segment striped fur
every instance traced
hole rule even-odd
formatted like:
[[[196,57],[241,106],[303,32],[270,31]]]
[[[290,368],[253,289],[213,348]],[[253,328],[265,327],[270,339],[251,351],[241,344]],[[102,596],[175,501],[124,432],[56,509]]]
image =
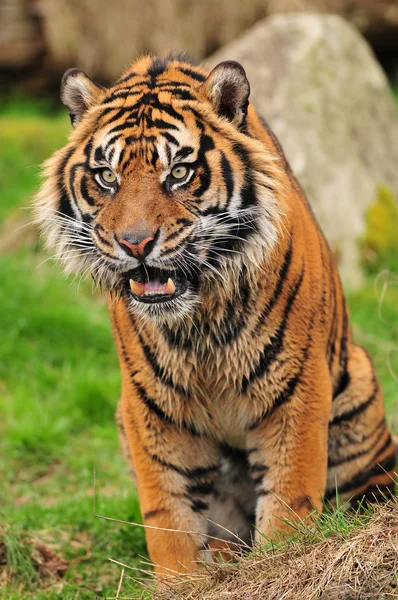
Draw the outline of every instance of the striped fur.
[[[392,488],[396,453],[385,421],[382,392],[369,355],[353,342],[346,304],[331,252],[272,132],[247,102],[249,88],[242,67],[226,62],[210,74],[178,57],[140,58],[109,90],[96,85],[78,71],[68,74],[63,89],[63,101],[69,106],[75,126],[68,144],[46,163],[44,182],[35,207],[48,246],[55,250],[66,271],[89,275],[109,292],[109,306],[122,374],[122,396],[117,414],[122,442],[137,482],[144,522],[156,528],[146,530],[149,553],[159,572],[193,570],[214,536],[233,543],[235,534],[248,543],[255,528],[271,536],[289,528],[283,518],[305,518],[314,508],[321,509],[323,498],[333,501],[338,488],[342,501],[378,497]],[[186,288],[177,298],[147,305],[129,291],[129,277],[154,278],[156,273],[172,273]],[[139,231],[157,232],[143,266],[120,246],[124,235]],[[118,175],[115,188],[104,190],[95,178],[105,166]],[[190,175],[182,184],[169,179],[174,164],[185,164]],[[166,529],[189,531],[180,534]]]

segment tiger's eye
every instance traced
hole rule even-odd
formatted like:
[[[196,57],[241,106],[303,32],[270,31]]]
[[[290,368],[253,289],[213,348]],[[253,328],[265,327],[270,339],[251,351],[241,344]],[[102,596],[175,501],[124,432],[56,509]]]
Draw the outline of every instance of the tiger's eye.
[[[187,175],[188,169],[183,165],[176,165],[171,171],[171,175],[176,179],[182,179]]]
[[[117,180],[116,175],[109,169],[106,168],[101,171],[101,177],[103,181],[107,184],[114,184]]]

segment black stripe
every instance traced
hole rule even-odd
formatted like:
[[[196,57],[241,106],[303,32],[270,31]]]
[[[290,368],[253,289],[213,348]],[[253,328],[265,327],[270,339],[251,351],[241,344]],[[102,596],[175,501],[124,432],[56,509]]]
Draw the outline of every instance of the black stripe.
[[[163,243],[166,244],[172,240],[179,236],[184,229],[184,227],[181,227],[173,232],[168,236],[165,239]]]
[[[167,164],[169,165],[171,164],[172,156],[171,149],[169,144],[166,144],[165,148],[167,156]],[[175,139],[174,137],[173,135],[173,139]]]
[[[207,510],[209,507],[208,503],[204,502],[205,501],[198,499],[192,500],[191,507],[194,512],[200,512],[204,510]]]
[[[368,399],[364,402],[358,406],[346,412],[336,416],[330,422],[328,427],[337,425],[344,421],[348,421],[364,412],[375,400],[377,396],[379,389],[377,380],[374,378],[373,382],[374,388],[372,393]]]
[[[153,108],[158,108],[159,110],[164,112],[178,121],[185,124],[185,120],[183,116],[178,112],[170,105],[161,103],[158,101],[152,104]]]
[[[161,134],[168,142],[174,145],[178,145],[178,141],[173,135],[166,131],[162,131]]]
[[[131,373],[130,375],[132,382],[139,394],[141,399],[149,410],[155,414],[159,418],[163,421],[173,426],[178,429],[186,432],[194,436],[198,437],[202,437],[202,435],[194,426],[183,421],[181,423],[177,423],[174,418],[161,409],[155,400],[147,395],[145,388],[136,381],[134,377],[136,373]]]
[[[199,482],[201,481],[191,484],[187,487],[187,492],[190,494],[211,495],[214,489],[214,483],[212,482]]]
[[[161,90],[162,91],[168,91],[172,93],[174,97],[178,98],[178,99],[190,101],[191,100],[196,100],[196,97],[186,90],[176,90],[172,88],[168,88],[166,87]]]
[[[152,150],[151,165],[154,167],[156,167],[156,164],[159,157],[158,151],[155,145]]]
[[[260,484],[263,481],[265,473],[268,471],[268,466],[262,464],[256,463],[254,463],[250,465],[249,470],[249,475],[253,483],[256,485]]]
[[[186,82],[172,80],[166,79],[168,80],[161,80],[157,82],[157,86],[156,87],[161,91],[169,91],[172,89],[173,93],[175,91],[179,91],[181,90],[175,88],[185,88],[185,90],[184,91],[192,89],[192,85]]]
[[[122,340],[121,333],[115,318],[114,320],[114,326],[117,332],[123,357],[129,371],[130,380],[139,394],[141,399],[150,411],[157,415],[161,420],[170,424],[177,428],[180,428],[185,431],[194,436],[202,437],[202,435],[194,426],[183,421],[179,424],[169,415],[161,409],[154,399],[149,397],[144,387],[136,381],[135,376],[137,375],[137,371],[132,369],[132,365],[125,346]]]
[[[348,371],[346,366],[345,366],[340,376],[335,390],[333,394],[333,399],[334,401],[337,397],[345,392],[349,385],[351,380],[350,375]]]
[[[95,231],[95,234],[102,244],[110,248],[113,248],[112,244],[105,239],[101,234],[97,228]],[[115,260],[119,260],[117,258],[111,255]],[[109,256],[109,254],[106,255]]]
[[[115,152],[115,148],[114,147],[110,149],[109,155],[108,162],[111,164],[114,157]]]
[[[257,489],[256,491],[256,495],[259,496],[263,497],[268,495],[272,492],[271,491],[270,489]]]
[[[188,469],[183,467],[180,467],[174,464],[164,460],[157,455],[152,453],[146,448],[144,448],[148,453],[153,460],[162,466],[166,468],[174,471],[185,477],[190,479],[194,479],[202,477],[218,471],[218,465],[203,466],[199,466],[192,469]]]
[[[368,486],[365,492],[363,492],[355,496],[350,500],[351,504],[354,508],[358,508],[358,505],[363,506],[366,502],[385,501],[390,500],[395,497],[395,482],[392,480],[390,484],[384,485],[376,485]]]
[[[347,306],[346,308],[344,297],[342,297],[342,301],[343,305],[342,309],[343,319],[342,332],[340,342],[340,370],[338,380],[334,386],[333,393],[333,399],[337,398],[347,387],[349,383],[350,379],[349,374],[347,369],[348,359],[348,321]]]
[[[206,157],[207,152],[211,151],[215,146],[212,138],[206,134],[202,133],[200,137],[198,157],[196,162],[202,166],[202,171],[199,177],[200,184],[198,188],[193,191],[192,195],[197,198],[200,198],[207,190],[210,187],[212,175],[211,170],[209,167]]]
[[[65,192],[63,193],[62,193],[59,199],[59,212],[66,216],[70,218],[76,219],[76,216],[73,210],[68,196],[66,192]],[[65,225],[61,223],[61,227],[64,229]]]
[[[125,138],[125,143],[128,145],[133,143],[142,141],[144,139],[146,143],[153,142],[157,141],[157,137],[153,135],[146,135],[145,138],[144,138],[140,135],[130,135]]]
[[[211,331],[214,345],[221,347],[232,343],[238,336],[247,322],[247,311],[249,307],[250,299],[250,287],[247,280],[246,268],[240,272],[237,288],[232,298],[228,300],[223,318],[220,322],[216,331]]]
[[[175,155],[175,159],[183,159],[187,157],[188,155],[193,153],[194,152],[194,148],[190,146],[183,146],[177,151]]]
[[[338,325],[337,312],[337,292],[334,277],[333,275],[331,278],[331,297],[333,300],[333,309],[332,318],[329,335],[327,346],[328,365],[331,375],[334,373],[332,372],[336,346],[336,338]],[[331,268],[333,273],[332,266]]]
[[[382,438],[387,433],[385,428],[378,437],[374,440],[370,446],[366,448],[350,454],[342,458],[332,460],[329,456],[328,463],[329,468],[338,466],[345,463],[356,459],[366,455],[370,453],[375,448]],[[372,430],[371,434],[367,436],[361,440],[361,444],[368,439],[373,436],[378,429],[385,424],[385,418],[383,417],[382,421]]]
[[[64,215],[71,218],[75,219],[75,215],[70,201],[66,191],[65,183],[64,179],[65,175],[65,170],[68,162],[74,152],[74,148],[71,148],[67,153],[63,159],[59,167],[58,171],[57,182],[58,186],[58,190],[60,194],[59,203],[59,211]]]
[[[115,85],[117,85],[117,86],[128,81],[133,78],[139,76],[137,73],[133,72],[129,72],[127,75],[122,78],[118,79]]]
[[[103,99],[102,105],[107,105],[119,99],[124,99],[129,98],[133,96],[139,96],[144,94],[143,90],[134,91],[133,88],[138,84],[134,84],[132,87],[127,89],[127,91],[119,91],[117,90],[110,95],[109,97],[104,100]],[[131,108],[134,108],[134,105],[132,105]],[[147,85],[144,82],[143,85]],[[109,107],[112,108],[114,107]]]
[[[289,295],[287,300],[281,322],[275,334],[271,336],[271,340],[270,343],[266,344],[254,368],[250,373],[248,377],[243,377],[241,387],[242,394],[246,392],[249,385],[252,384],[255,379],[262,377],[281,351],[283,347],[284,338],[289,315],[302,283],[304,276],[304,267],[303,267],[300,275]]]
[[[177,347],[180,351],[183,350],[190,352],[192,351],[192,340],[190,336],[185,334],[185,330],[179,327],[173,328],[166,324],[161,324],[161,330],[163,334],[165,342],[172,347]]]
[[[94,206],[95,205],[95,201],[90,195],[88,189],[87,181],[87,177],[83,174],[81,179],[80,186],[80,192],[82,197],[90,206]]]
[[[391,445],[392,441],[391,435],[389,434],[388,433],[388,437],[382,447],[377,450],[375,455],[373,458],[373,460],[377,461],[378,456],[382,455],[385,450]]]
[[[295,391],[297,386],[300,382],[301,377],[303,370],[303,365],[299,368],[299,372],[290,379],[287,384],[284,388],[274,400],[271,406],[251,424],[248,428],[248,430],[254,430],[267,418],[278,408],[290,400]]]
[[[103,110],[101,115],[101,119],[104,119],[108,114],[115,113],[109,119],[105,121],[102,125],[108,125],[112,122],[115,122],[122,118],[127,112],[129,116],[128,118],[136,117],[139,113],[139,108],[134,106],[123,106],[117,105],[115,106],[107,107]]]
[[[119,124],[113,127],[108,131],[108,135],[115,135],[113,134],[118,133],[122,132],[127,129],[131,129],[131,128],[136,126],[137,124],[137,119],[126,119],[126,120]],[[139,139],[138,136],[137,139]]]
[[[110,140],[109,139],[106,145],[107,148],[112,145],[118,140],[122,137],[121,134],[117,134],[113,136],[112,137]],[[119,160],[119,164],[121,162],[120,158]]]
[[[160,509],[155,509],[147,512],[143,514],[143,520],[146,521],[162,513],[168,512],[167,510],[163,508],[158,508]]]
[[[311,315],[308,329],[306,345],[303,351],[300,367],[296,374],[292,377],[274,400],[272,405],[248,428],[251,429],[255,429],[266,418],[270,416],[273,412],[275,410],[290,400],[301,380],[305,365],[308,359],[310,347],[312,339],[312,332],[315,322],[316,312]]]
[[[140,332],[137,329],[134,321],[130,313],[129,314],[130,322],[135,330],[141,345],[144,352],[145,357],[147,361],[151,367],[156,377],[158,377],[163,384],[177,392],[188,399],[191,395],[190,391],[186,389],[179,384],[174,383],[172,377],[167,374],[163,368],[158,362],[155,354],[152,350],[145,342],[142,337]]]
[[[82,211],[80,207],[76,196],[74,184],[77,182],[75,181],[76,175],[76,171],[81,167],[85,172],[87,168],[87,164],[83,162],[79,162],[71,166],[69,173],[69,191],[73,201],[72,208],[75,213],[75,219],[77,211],[77,216],[79,216],[81,220],[85,221],[85,216]]]
[[[103,148],[99,146],[95,149],[94,154],[94,161],[98,163],[105,161],[105,156]],[[92,140],[89,140],[91,141],[87,144],[86,149],[89,150],[88,149],[91,143],[92,146]],[[88,151],[87,153],[87,157],[89,160],[89,156],[90,152]]]
[[[101,254],[105,255],[108,258],[114,261],[116,261],[117,265],[111,265],[113,266],[107,265],[107,268],[111,269],[115,274],[116,271],[119,275],[119,270],[116,268],[119,267],[120,263],[119,259],[107,252],[102,248],[101,249]]]
[[[158,118],[153,120],[148,117],[147,115],[146,119],[148,126],[153,127],[160,129],[168,129],[177,130],[178,132],[179,128],[176,125]]]
[[[342,494],[344,493],[353,491],[357,488],[361,487],[374,477],[380,475],[387,475],[395,466],[395,452],[382,461],[374,465],[370,468],[363,470],[358,473],[349,481],[338,487],[338,493]],[[330,499],[334,497],[336,493],[336,488],[330,488],[326,490],[325,497],[326,499]],[[364,494],[367,493],[365,489]]]
[[[135,374],[130,374],[133,381],[135,387],[138,392],[141,399],[150,411],[154,413],[163,421],[177,427],[177,425],[174,419],[163,411],[154,400],[147,395],[145,388],[141,385],[133,378]]]
[[[176,224],[187,225],[189,226],[192,225],[192,221],[186,218],[179,218],[176,220]]]
[[[234,182],[233,173],[230,162],[226,157],[224,153],[221,150],[221,168],[222,174],[226,188],[227,192],[227,204],[231,200],[234,190]]]
[[[291,263],[293,251],[293,245],[292,238],[290,235],[289,240],[289,245],[284,257],[284,260],[279,272],[277,284],[276,285],[271,299],[268,303],[264,308],[259,318],[255,329],[255,333],[259,333],[265,321],[273,309],[283,289],[283,285],[287,277]]]
[[[192,69],[180,66],[178,69],[180,71],[191,78],[195,80],[200,82],[204,82],[206,80],[206,76]]]
[[[170,61],[168,57],[154,57],[151,64],[147,70],[148,76],[149,74],[152,78],[156,78],[159,75],[163,74],[167,67]]]

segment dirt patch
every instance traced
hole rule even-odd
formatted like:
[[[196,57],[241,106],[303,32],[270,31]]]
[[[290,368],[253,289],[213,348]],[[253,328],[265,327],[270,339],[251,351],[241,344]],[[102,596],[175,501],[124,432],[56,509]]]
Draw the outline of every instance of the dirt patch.
[[[28,584],[35,583],[44,588],[55,584],[62,579],[68,566],[68,562],[60,556],[55,545],[46,543],[37,537],[23,532],[17,534],[5,528],[0,528],[0,589],[9,585],[18,587]]]

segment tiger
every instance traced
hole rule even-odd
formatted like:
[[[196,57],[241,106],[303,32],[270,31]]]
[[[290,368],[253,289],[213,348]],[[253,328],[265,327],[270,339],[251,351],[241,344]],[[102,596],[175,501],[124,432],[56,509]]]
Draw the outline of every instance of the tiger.
[[[43,182],[35,202],[35,214],[47,246],[53,250],[67,273],[88,274],[108,294],[111,323],[121,369],[122,389],[116,417],[123,449],[137,487],[149,555],[158,575],[193,572],[216,551],[235,543],[249,549],[265,539],[278,539],[288,534],[297,520],[312,520],[328,502],[357,505],[364,501],[384,498],[394,490],[395,449],[385,417],[382,390],[369,353],[353,341],[346,300],[331,250],[273,132],[249,101],[250,86],[243,68],[238,62],[224,61],[211,70],[171,53],[156,57],[148,55],[137,59],[111,87],[100,86],[79,69],[68,69],[61,82],[61,100],[68,109],[73,127],[67,144],[45,163]]]

